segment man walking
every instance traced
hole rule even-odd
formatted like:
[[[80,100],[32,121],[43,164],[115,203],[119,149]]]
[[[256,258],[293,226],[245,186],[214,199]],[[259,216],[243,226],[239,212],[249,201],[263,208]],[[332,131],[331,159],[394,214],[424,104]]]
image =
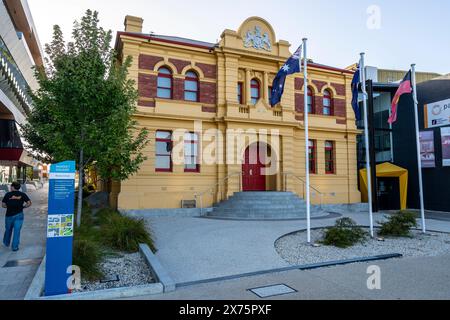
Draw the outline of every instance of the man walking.
[[[5,232],[3,240],[3,244],[7,247],[9,247],[11,243],[11,239],[12,237],[12,251],[19,251],[20,238],[20,234],[24,219],[24,215],[23,210],[30,207],[32,203],[28,196],[24,193],[19,191],[22,186],[17,182],[13,182],[11,185],[11,192],[7,193],[4,197],[2,201],[2,207],[7,209],[5,220]]]

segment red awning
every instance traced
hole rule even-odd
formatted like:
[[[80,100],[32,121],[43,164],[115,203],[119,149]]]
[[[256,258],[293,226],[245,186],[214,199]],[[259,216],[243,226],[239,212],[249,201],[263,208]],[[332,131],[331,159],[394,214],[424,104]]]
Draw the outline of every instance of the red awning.
[[[0,148],[0,164],[7,165],[32,165],[31,162],[32,158],[29,156],[27,151],[22,148]]]

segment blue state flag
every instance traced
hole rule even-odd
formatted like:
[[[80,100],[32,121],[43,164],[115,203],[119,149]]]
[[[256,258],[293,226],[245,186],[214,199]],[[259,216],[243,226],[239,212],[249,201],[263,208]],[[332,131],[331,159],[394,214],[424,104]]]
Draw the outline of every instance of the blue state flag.
[[[301,68],[300,63],[301,59],[302,45],[301,45],[292,56],[288,59],[284,65],[279,71],[273,82],[271,95],[271,99],[270,103],[273,107],[280,102],[284,91],[286,76],[296,73],[301,72]]]
[[[352,92],[352,107],[354,111],[356,120],[361,120],[361,113],[358,100],[359,89],[360,77],[360,73],[359,66],[357,70],[355,73],[351,84]]]

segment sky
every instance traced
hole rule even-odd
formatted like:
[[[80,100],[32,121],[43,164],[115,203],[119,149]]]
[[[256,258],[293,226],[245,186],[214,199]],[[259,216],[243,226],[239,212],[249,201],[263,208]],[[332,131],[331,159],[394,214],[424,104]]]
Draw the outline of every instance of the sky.
[[[323,0],[221,0],[55,0],[28,0],[28,1],[42,46],[51,41],[53,25],[59,24],[69,40],[74,20],[79,20],[88,8],[99,12],[100,24],[106,29],[110,29],[115,33],[124,29],[123,22],[127,14],[141,17],[145,20],[143,32],[184,37],[209,42],[216,42],[225,29],[237,30],[242,22],[250,16],[259,16],[267,20],[274,28],[277,38],[289,41],[292,45],[291,52],[295,51],[302,38],[307,37],[309,56],[315,62],[338,67],[345,67],[358,61],[360,52],[366,52],[366,65],[376,66],[380,68],[406,70],[415,62],[417,70],[445,74],[450,73],[450,24],[449,20],[450,0],[341,0],[337,1]]]

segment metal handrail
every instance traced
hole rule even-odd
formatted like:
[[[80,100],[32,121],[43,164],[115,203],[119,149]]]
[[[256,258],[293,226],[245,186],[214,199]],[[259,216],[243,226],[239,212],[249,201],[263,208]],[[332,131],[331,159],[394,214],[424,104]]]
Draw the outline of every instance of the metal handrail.
[[[292,173],[288,172],[284,173],[283,174],[285,178],[284,181],[284,190],[287,191],[287,176],[289,175],[295,178],[303,183],[304,187],[303,193],[305,192],[306,186],[306,182],[300,177]],[[311,189],[318,193],[320,197],[320,207],[322,207],[323,197],[324,194],[316,188],[314,186],[310,185],[310,189]],[[305,197],[305,194],[303,194],[303,197]]]
[[[200,200],[200,207],[201,215],[203,215],[203,197],[204,195],[209,193],[213,193],[216,189],[219,190],[220,186],[221,186],[232,177],[239,175],[239,177],[242,177],[242,172],[234,172],[221,179],[221,180],[205,191],[197,194],[196,192],[195,197],[195,199],[199,198]],[[242,187],[241,179],[239,179],[239,191],[241,191]],[[222,201],[223,196],[221,192],[220,199],[221,197],[221,199],[217,201]]]

